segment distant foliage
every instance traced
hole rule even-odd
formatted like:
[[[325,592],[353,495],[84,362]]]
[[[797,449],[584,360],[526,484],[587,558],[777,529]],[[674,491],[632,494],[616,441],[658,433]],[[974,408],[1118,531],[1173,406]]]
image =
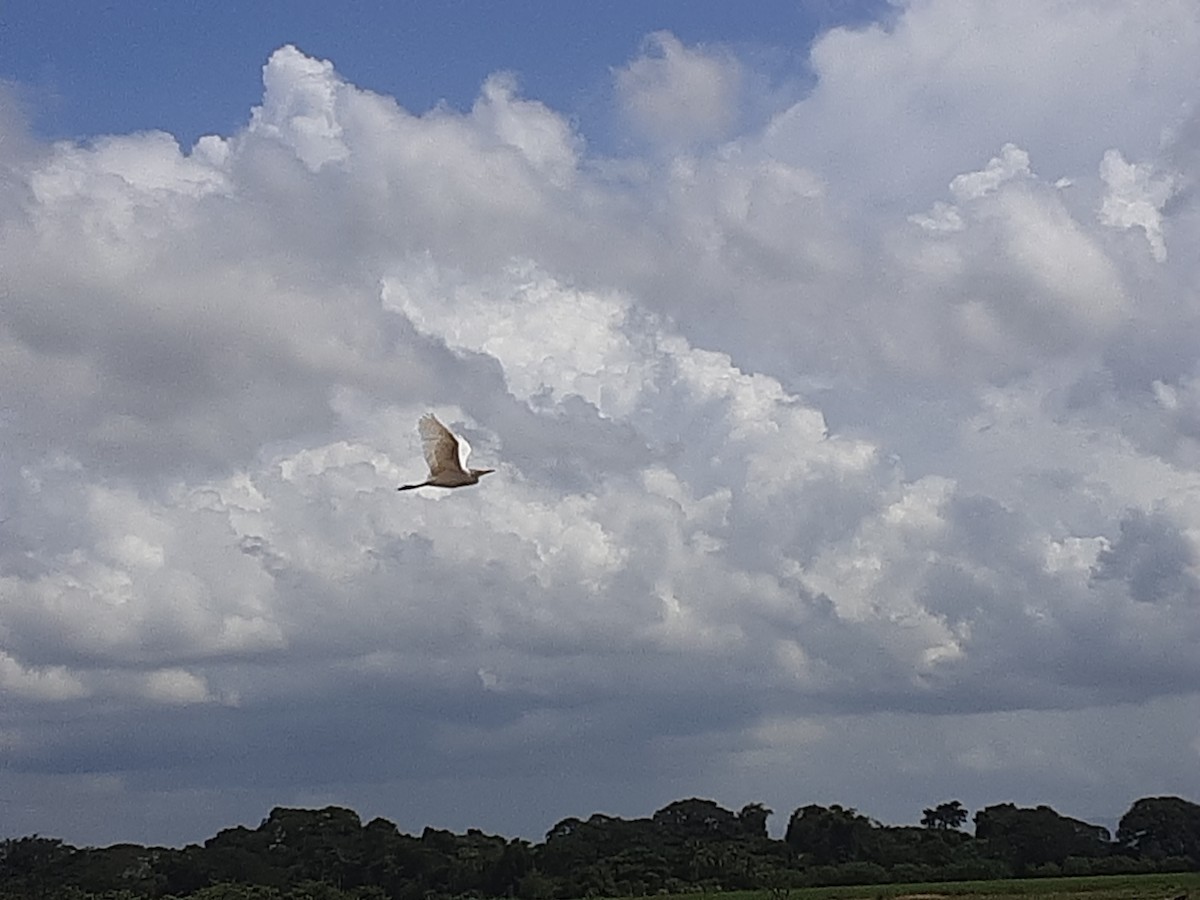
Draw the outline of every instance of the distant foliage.
[[[923,827],[940,830],[947,829],[958,829],[967,821],[968,813],[959,800],[949,802],[940,804],[935,807],[924,809],[921,823]]]
[[[986,843],[988,855],[1006,861],[1017,875],[1044,874],[1038,867],[1061,866],[1068,858],[1097,859],[1112,855],[1114,847],[1107,829],[1060,815],[1047,805],[1025,810],[1008,803],[981,809],[975,816],[975,839]]]
[[[773,811],[756,802],[735,813],[708,799],[691,798],[674,802],[645,818],[629,820],[605,815],[564,819],[552,827],[541,844],[468,830],[465,834],[426,828],[419,837],[403,833],[381,817],[364,824],[349,808],[273,809],[257,828],[226,828],[202,844],[179,849],[120,844],[102,848],[78,848],[38,835],[0,841],[0,900],[438,900],[511,897],[526,900],[760,889],[782,899],[795,887],[1079,875],[1200,871],[1200,805],[1173,796],[1139,799],[1122,818],[1115,840],[1101,827],[1061,815],[1046,805],[1023,809],[1007,803],[987,807],[974,814],[975,835],[960,830],[968,813],[957,800],[924,809],[920,826],[885,826],[851,808],[810,804],[791,813],[783,841],[769,838],[766,824]]]
[[[1118,843],[1131,855],[1160,862],[1171,859],[1187,860],[1192,869],[1200,869],[1200,805],[1175,797],[1154,797],[1137,800],[1120,821],[1117,834]]]

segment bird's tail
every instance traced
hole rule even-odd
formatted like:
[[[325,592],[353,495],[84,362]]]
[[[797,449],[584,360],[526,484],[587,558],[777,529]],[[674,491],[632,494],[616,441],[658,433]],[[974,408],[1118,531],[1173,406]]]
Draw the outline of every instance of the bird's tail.
[[[403,491],[415,489],[426,485],[427,484],[423,482],[423,483],[404,485],[397,488],[398,491]]]

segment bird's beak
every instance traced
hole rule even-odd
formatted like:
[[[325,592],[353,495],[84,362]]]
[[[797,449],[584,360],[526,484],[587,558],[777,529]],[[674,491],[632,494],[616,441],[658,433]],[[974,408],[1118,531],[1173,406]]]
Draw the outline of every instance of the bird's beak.
[[[496,470],[492,469],[481,469],[478,473],[480,476],[493,473]]]

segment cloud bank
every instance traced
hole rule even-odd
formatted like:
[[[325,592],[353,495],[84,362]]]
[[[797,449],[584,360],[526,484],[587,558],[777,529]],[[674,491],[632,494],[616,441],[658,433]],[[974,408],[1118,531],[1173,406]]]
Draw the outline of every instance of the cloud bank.
[[[1050,802],[1081,818],[1116,818],[1137,795],[1200,792],[1199,346],[1196,82],[1200,65],[1200,19],[1192,4],[912,2],[885,27],[829,31],[812,48],[816,85],[758,129],[734,133],[745,63],[661,32],[613,76],[630,128],[651,146],[646,158],[600,159],[568,120],[494,75],[470,111],[412,114],[287,45],[264,65],[264,96],[243,130],[183,148],[159,132],[39,146],[8,116],[0,149],[0,498],[0,785],[10,829],[87,840],[185,841],[264,814],[271,804],[338,801],[396,821],[537,835],[559,818],[598,810],[637,815],[689,793],[787,810],[807,802],[845,802],[887,821],[912,821],[929,802]],[[397,495],[394,486],[423,473],[415,420],[429,409],[463,432],[494,476],[475,490]]]

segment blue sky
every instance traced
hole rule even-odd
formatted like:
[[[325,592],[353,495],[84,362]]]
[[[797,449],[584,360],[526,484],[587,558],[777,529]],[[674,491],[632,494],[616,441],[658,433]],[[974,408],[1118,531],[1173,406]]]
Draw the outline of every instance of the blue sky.
[[[198,4],[131,0],[84,4],[54,0],[44,3],[8,3],[0,13],[0,77],[20,84],[37,132],[52,139],[151,129],[167,130],[188,145],[203,133],[228,133],[245,123],[249,108],[260,96],[260,67],[272,51],[288,42],[315,56],[334,60],[344,75],[362,87],[392,96],[410,111],[422,112],[441,101],[461,110],[472,103],[484,78],[504,68],[518,73],[524,90],[603,135],[611,96],[610,68],[635,53],[646,34],[666,29],[688,43],[727,43],[756,58],[766,73],[783,80],[805,78],[806,45],[822,27],[869,20],[887,9],[881,0],[766,1],[743,7],[717,2],[606,0],[585,5],[520,0],[501,4],[447,0],[443,2],[229,2]]]
[[[0,818],[7,833],[57,835],[76,843],[197,841],[283,805],[343,804],[417,832],[427,825],[538,838],[559,819],[598,812],[639,817],[684,796],[769,805],[779,834],[791,810],[812,802],[851,805],[884,822],[913,822],[934,802],[1043,804],[1108,825],[1142,795],[1200,796],[1200,325],[1194,287],[1200,279],[1200,9],[1191,1],[900,0],[887,6],[822,4],[129,4],[7,3],[0,15]],[[426,473],[416,422],[429,410],[471,441],[473,464],[497,470],[474,488],[395,492]]]

